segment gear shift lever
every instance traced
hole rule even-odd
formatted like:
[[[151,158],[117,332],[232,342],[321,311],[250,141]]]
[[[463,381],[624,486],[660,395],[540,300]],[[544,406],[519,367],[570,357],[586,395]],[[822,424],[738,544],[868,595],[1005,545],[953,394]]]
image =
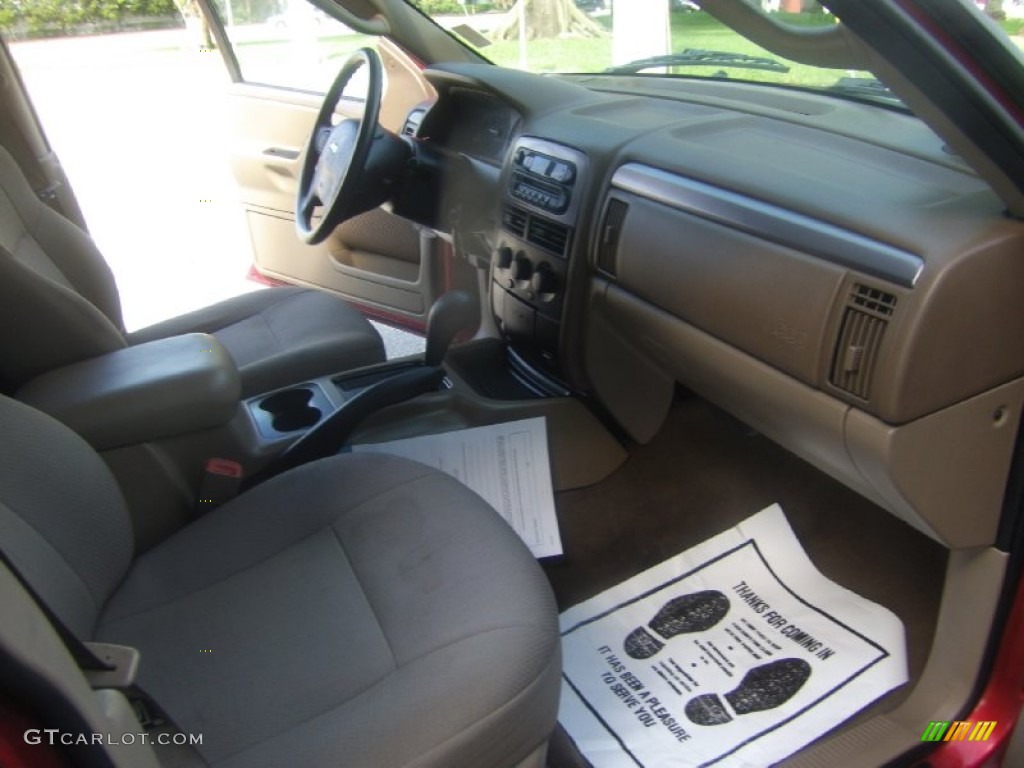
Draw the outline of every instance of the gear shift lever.
[[[266,467],[251,476],[245,484],[247,489],[288,469],[338,452],[358,425],[369,415],[385,407],[402,402],[424,393],[436,390],[444,379],[444,372],[440,366],[455,335],[461,330],[472,325],[478,318],[478,303],[465,291],[452,291],[441,296],[430,309],[427,322],[427,341],[423,365],[418,363],[402,368],[362,390],[294,443]]]
[[[428,314],[426,332],[426,346],[424,358],[426,365],[434,367],[440,366],[452,341],[458,332],[473,325],[478,319],[479,305],[466,291],[456,290],[444,294],[435,301]]]

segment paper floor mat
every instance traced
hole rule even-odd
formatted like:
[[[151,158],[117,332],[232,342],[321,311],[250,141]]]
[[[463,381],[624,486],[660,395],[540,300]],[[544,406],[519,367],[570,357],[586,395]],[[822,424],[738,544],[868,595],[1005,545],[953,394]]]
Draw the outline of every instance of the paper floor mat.
[[[721,534],[561,614],[564,668],[560,721],[582,752],[597,768],[695,766],[768,766],[799,750],[908,678],[903,624],[893,613],[826,579],[807,558],[779,505],[774,505]]]

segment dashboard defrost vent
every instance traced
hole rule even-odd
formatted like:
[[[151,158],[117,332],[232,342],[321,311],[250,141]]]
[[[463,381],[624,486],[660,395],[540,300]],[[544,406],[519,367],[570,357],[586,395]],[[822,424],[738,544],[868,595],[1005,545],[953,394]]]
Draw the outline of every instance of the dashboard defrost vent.
[[[613,277],[617,274],[616,256],[622,228],[628,209],[628,204],[616,198],[611,198],[608,203],[599,232],[599,238],[597,246],[597,266],[599,270]]]
[[[511,233],[519,237],[524,237],[526,232],[528,217],[527,213],[519,209],[512,206],[505,206],[502,218],[502,222],[505,229]]]
[[[869,399],[872,381],[883,336],[889,321],[895,310],[897,298],[894,294],[862,284],[855,284],[851,292],[844,312],[830,378],[833,385],[861,399]]]
[[[569,232],[565,226],[539,218],[532,215],[529,219],[526,240],[531,243],[546,249],[560,256],[565,255]]]

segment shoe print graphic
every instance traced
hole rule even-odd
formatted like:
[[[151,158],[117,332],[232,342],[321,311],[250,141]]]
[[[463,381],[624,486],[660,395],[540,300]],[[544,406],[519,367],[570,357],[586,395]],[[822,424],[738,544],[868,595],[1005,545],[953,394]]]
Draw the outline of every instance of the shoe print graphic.
[[[787,658],[774,661],[749,670],[734,690],[723,695],[737,716],[779,707],[795,695],[811,676],[811,666],[806,660],[795,658]],[[734,719],[717,694],[702,694],[691,699],[685,706],[685,714],[695,724],[708,726],[728,723]]]
[[[718,590],[706,590],[677,597],[666,603],[657,613],[647,626],[665,641],[682,634],[704,631],[714,626],[725,617],[731,607],[728,597]],[[641,626],[628,634],[624,642],[624,650],[630,657],[640,660],[651,658],[664,647],[664,643]]]

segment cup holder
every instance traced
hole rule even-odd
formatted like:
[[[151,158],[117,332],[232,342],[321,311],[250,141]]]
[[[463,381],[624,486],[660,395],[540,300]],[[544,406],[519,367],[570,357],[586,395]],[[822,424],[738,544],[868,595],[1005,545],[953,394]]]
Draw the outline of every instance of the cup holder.
[[[305,429],[316,425],[323,415],[321,409],[311,404],[314,394],[312,389],[305,387],[300,387],[279,392],[265,398],[259,402],[258,407],[270,416],[270,425],[275,432],[285,433]]]

